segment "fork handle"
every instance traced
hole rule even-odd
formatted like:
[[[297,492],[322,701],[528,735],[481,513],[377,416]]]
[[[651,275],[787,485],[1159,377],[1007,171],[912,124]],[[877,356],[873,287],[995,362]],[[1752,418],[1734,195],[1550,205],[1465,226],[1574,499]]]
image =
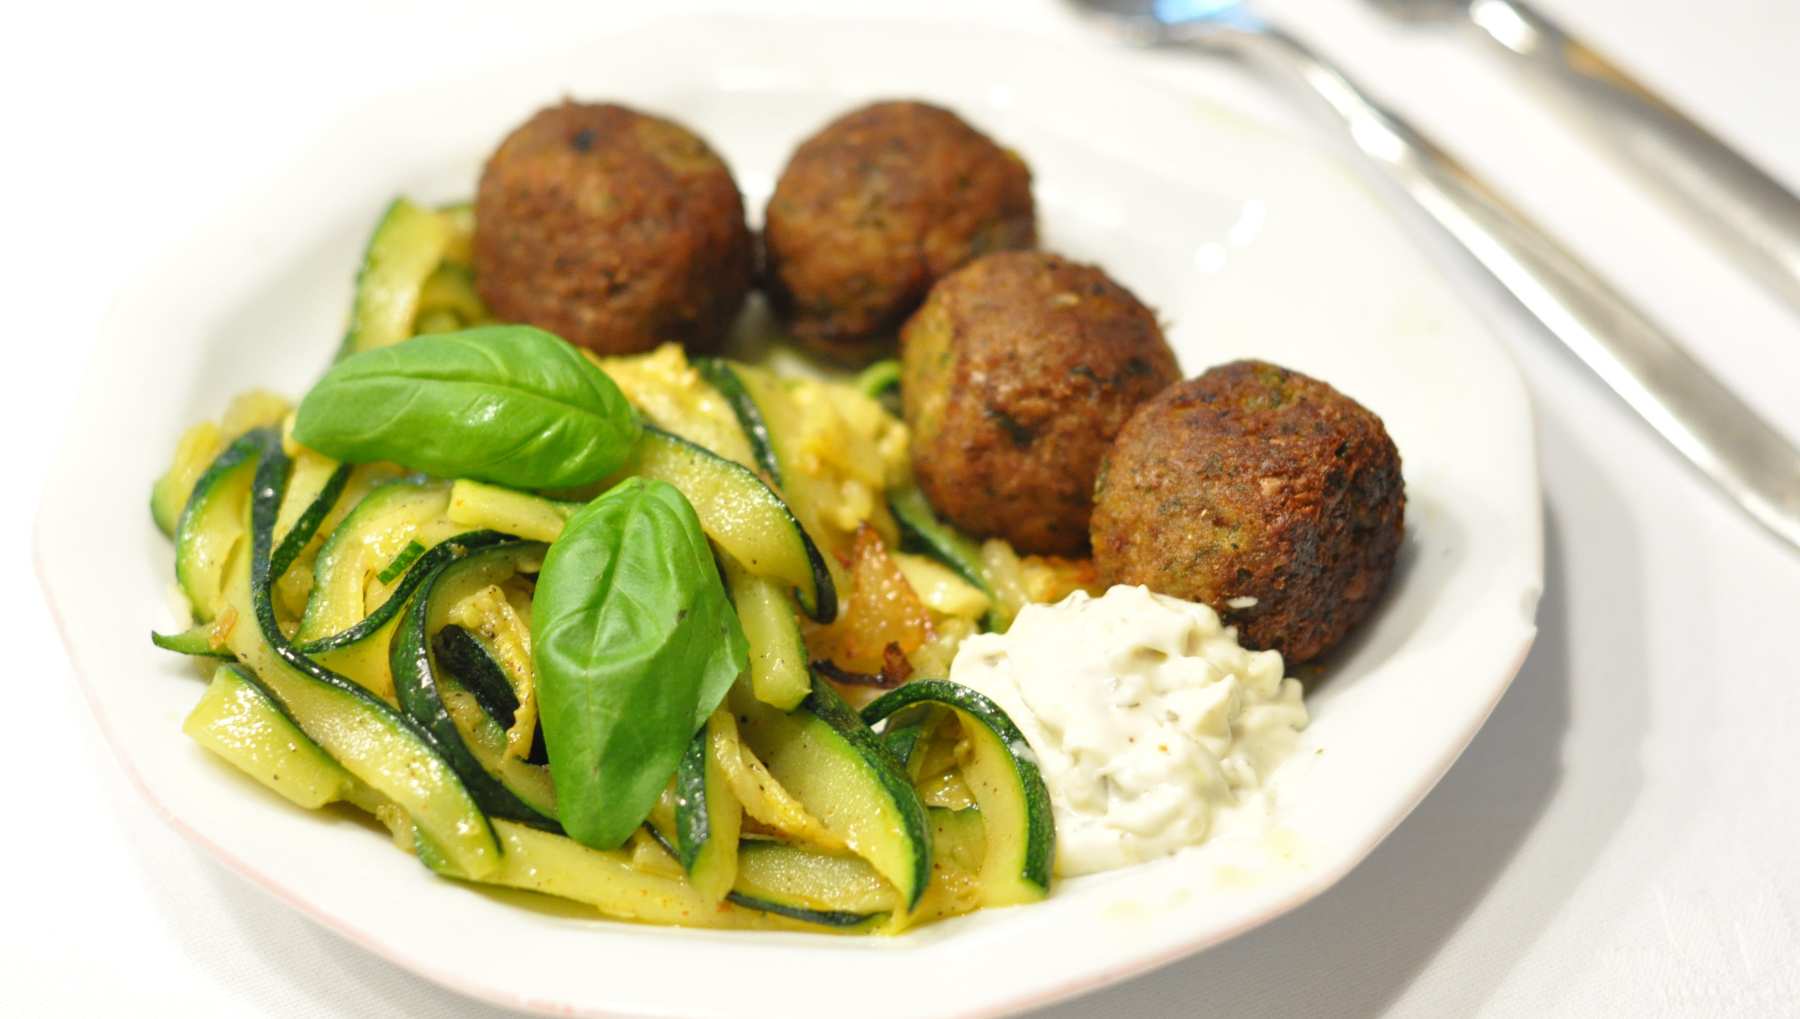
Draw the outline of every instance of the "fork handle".
[[[1231,30],[1229,48],[1251,62],[1298,81],[1319,97],[1340,119],[1352,142],[1391,176],[1551,333],[1564,343],[1667,440],[1765,527],[1800,548],[1800,452],[1619,292],[1446,153],[1294,37],[1271,25]],[[1213,27],[1209,49],[1220,45],[1219,28]]]
[[[1522,2],[1514,0],[1472,0],[1468,16],[1483,31],[1520,58],[1566,103],[1587,116],[1584,122],[1606,138],[1651,180],[1691,206],[1698,219],[1740,264],[1756,272],[1768,286],[1800,310],[1800,200],[1788,188],[1622,70]]]

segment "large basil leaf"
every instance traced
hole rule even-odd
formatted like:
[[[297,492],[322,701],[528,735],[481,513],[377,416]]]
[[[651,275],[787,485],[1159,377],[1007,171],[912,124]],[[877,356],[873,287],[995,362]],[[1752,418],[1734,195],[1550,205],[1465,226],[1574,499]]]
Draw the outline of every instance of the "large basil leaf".
[[[614,383],[574,347],[549,333],[528,326],[506,325],[417,337],[399,344],[355,354],[334,365],[301,402],[294,426],[297,441],[345,462],[390,461],[440,477],[465,477],[521,488],[569,488],[600,481],[622,466],[639,434],[640,422]]]
[[[575,513],[545,556],[533,599],[532,647],[543,731],[562,824],[572,838],[600,850],[617,847],[641,824],[674,772],[683,749],[748,663],[748,643],[725,593],[712,552],[692,507],[676,488],[660,481],[631,477]]]

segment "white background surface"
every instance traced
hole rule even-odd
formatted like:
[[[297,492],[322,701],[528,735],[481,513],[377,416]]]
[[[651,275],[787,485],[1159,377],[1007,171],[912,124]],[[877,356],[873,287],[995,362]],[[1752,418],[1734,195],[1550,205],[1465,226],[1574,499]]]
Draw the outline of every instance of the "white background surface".
[[[1538,647],[1493,719],[1442,785],[1362,868],[1316,903],[1222,948],[1131,984],[1050,1011],[1058,1019],[1105,1015],[1795,1015],[1800,996],[1800,800],[1791,779],[1800,769],[1800,670],[1789,651],[1800,616],[1800,554],[1767,537],[1715,495],[1572,359],[1486,288],[1429,230],[1420,230],[1522,361],[1538,405],[1548,501],[1548,574]],[[189,1015],[487,1015],[340,942],[216,866],[165,828],[126,784],[88,717],[31,578],[28,518],[62,423],[61,379],[79,371],[110,292],[190,222],[264,170],[284,164],[368,91],[393,91],[451,73],[473,48],[503,60],[525,57],[522,5],[437,3],[258,8],[171,4],[13,14],[0,51],[8,156],[0,163],[8,220],[0,258],[14,336],[3,420],[12,462],[0,597],[15,621],[7,672],[12,789],[0,870],[11,882],[0,909],[0,1012],[43,1015],[178,1009]],[[1288,0],[1272,5],[1631,291],[1788,433],[1800,438],[1800,319],[1739,278],[1674,213],[1533,99],[1492,44],[1468,34],[1392,24],[1354,0]],[[1800,188],[1800,9],[1789,0],[1542,0],[1557,15]],[[872,5],[871,12],[1013,24],[1021,31],[1075,37],[1083,30],[1053,3]],[[567,22],[570,41],[637,13],[588,4],[530,15]],[[1180,87],[1180,61],[1156,59],[1158,72]],[[118,479],[95,478],[96,498],[117,497]]]

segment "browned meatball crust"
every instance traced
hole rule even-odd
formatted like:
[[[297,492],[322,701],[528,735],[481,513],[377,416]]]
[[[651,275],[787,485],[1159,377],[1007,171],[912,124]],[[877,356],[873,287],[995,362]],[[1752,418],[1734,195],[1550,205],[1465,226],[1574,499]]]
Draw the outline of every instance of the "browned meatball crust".
[[[497,318],[533,324],[603,354],[642,352],[668,340],[705,347],[719,340],[741,308],[751,281],[754,249],[740,193],[726,164],[696,135],[673,122],[614,104],[565,103],[542,110],[510,134],[486,163],[477,193],[474,265],[479,292]]]
[[[902,334],[902,396],[917,480],[927,497],[946,518],[975,535],[1003,537],[1023,552],[1077,556],[1087,548],[1095,477],[1104,453],[1135,407],[1180,377],[1179,368],[1152,311],[1100,269],[1041,252],[1009,252],[985,256],[940,281]]]
[[[1401,543],[1405,500],[1400,458],[1379,417],[1322,381],[1264,362],[1239,360],[1169,388],[1140,407],[1127,423],[1101,467],[1092,526],[1093,555],[1103,583],[1143,584],[1154,591],[1207,604],[1236,627],[1245,646],[1279,651],[1290,664],[1312,660],[1332,647],[1369,614],[1388,582]]]
[[[1025,163],[949,111],[922,102],[878,102],[843,115],[799,146],[780,176],[765,212],[765,282],[773,304],[795,337],[812,348],[849,359],[868,356],[898,328],[939,278],[985,252],[1032,247],[1037,239],[1030,173]]]

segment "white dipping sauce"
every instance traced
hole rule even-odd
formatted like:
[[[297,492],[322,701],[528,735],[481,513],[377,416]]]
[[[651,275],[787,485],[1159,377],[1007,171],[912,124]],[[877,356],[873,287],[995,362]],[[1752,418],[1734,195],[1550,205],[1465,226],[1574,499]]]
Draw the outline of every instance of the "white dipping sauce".
[[[1121,584],[1097,599],[1078,591],[1057,604],[1025,606],[1007,633],[973,636],[960,645],[950,679],[988,695],[1017,723],[1037,757],[1055,809],[1058,873],[1072,875],[1109,869],[1168,855],[1207,839],[1219,811],[1260,805],[1265,778],[1291,751],[1308,720],[1299,681],[1284,677],[1280,653],[1246,651],[1209,607]]]

